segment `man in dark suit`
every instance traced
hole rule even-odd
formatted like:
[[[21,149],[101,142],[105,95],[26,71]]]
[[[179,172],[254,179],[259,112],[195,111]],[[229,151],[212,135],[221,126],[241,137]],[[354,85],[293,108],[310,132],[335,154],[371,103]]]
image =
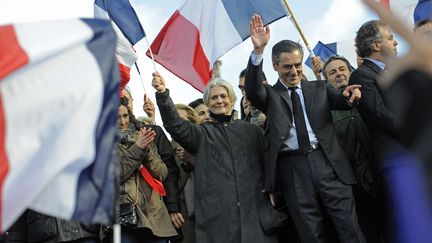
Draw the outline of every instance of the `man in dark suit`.
[[[356,182],[346,155],[336,137],[330,110],[335,109],[350,109],[349,103],[359,99],[361,95],[359,85],[349,86],[342,93],[336,90],[325,81],[310,82],[300,80],[303,75],[302,68],[303,50],[299,44],[288,40],[281,41],[274,46],[272,50],[273,69],[278,73],[279,79],[274,86],[265,85],[258,81],[258,75],[262,70],[262,55],[270,37],[269,27],[264,29],[260,15],[254,15],[251,20],[250,27],[251,37],[254,47],[247,69],[245,87],[246,93],[252,104],[266,114],[267,118],[265,130],[266,139],[265,170],[265,190],[271,193],[276,193],[281,191],[297,229],[301,242],[325,242],[322,209],[330,216],[341,242],[365,242],[363,235],[358,225],[351,185]],[[270,194],[273,203],[275,198]]]
[[[388,102],[383,91],[378,84],[378,80],[384,71],[389,60],[396,57],[397,51],[397,43],[389,29],[388,26],[382,24],[376,20],[372,20],[363,24],[358,31],[355,39],[358,55],[364,58],[363,63],[350,75],[349,84],[360,84],[362,87],[362,98],[359,103],[358,109],[366,124],[372,137],[372,145],[375,149],[376,160],[381,162],[376,166],[375,170],[378,175],[384,166],[382,162],[386,153],[382,150],[388,149],[390,140],[385,137],[391,136],[398,130],[399,124],[393,112],[389,107]]]
[[[376,20],[365,22],[359,29],[355,39],[358,55],[364,59],[363,63],[352,73],[349,80],[349,84],[360,84],[362,87],[362,98],[359,103],[358,110],[364,121],[368,129],[370,135],[373,154],[375,163],[371,165],[373,176],[378,183],[379,192],[375,207],[378,209],[377,219],[380,219],[378,232],[385,232],[384,235],[388,242],[394,242],[390,239],[391,233],[389,228],[390,218],[393,204],[389,192],[390,178],[385,174],[386,168],[390,169],[393,165],[386,163],[387,157],[392,155],[393,151],[399,150],[398,145],[392,138],[399,129],[400,123],[391,108],[384,92],[377,82],[385,71],[386,64],[392,59],[396,57],[397,51],[397,43],[389,29],[389,27]]]

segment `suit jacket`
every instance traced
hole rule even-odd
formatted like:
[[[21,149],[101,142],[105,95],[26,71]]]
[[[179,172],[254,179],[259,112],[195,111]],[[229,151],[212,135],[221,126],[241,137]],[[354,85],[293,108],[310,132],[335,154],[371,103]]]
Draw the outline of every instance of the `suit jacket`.
[[[371,61],[366,59],[365,59],[362,65],[350,75],[349,84],[361,84],[362,99],[359,101],[358,110],[368,128],[372,143],[375,159],[378,163],[372,168],[378,175],[385,166],[384,162],[387,151],[391,151],[395,144],[391,138],[398,130],[401,125],[394,113],[391,109],[383,91],[378,84],[378,81],[382,74],[383,70]]]
[[[292,102],[284,85],[279,81],[273,86],[261,84],[257,78],[259,73],[262,72],[262,63],[258,66],[254,66],[249,60],[245,81],[245,86],[246,94],[252,105],[264,112],[267,116],[265,130],[265,190],[272,192],[277,192],[277,158],[283,142],[289,136],[289,132],[292,127]],[[334,170],[341,181],[347,184],[351,184],[355,183],[355,179],[351,167],[345,154],[337,139],[336,134],[331,115],[331,109],[348,110],[350,107],[341,92],[338,91],[324,81],[302,81],[302,90],[304,98],[307,115],[312,128],[325,154]]]

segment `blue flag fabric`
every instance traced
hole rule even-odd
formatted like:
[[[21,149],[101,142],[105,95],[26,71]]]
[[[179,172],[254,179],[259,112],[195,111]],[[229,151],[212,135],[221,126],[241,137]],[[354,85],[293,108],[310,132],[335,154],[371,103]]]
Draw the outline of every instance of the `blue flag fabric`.
[[[432,0],[419,0],[419,1],[414,11],[414,23],[416,23],[423,20],[432,20]]]
[[[334,55],[338,55],[338,42],[328,43],[330,44],[324,44],[320,41],[319,40],[316,46],[315,46],[313,50],[315,55],[320,57],[323,62],[324,60],[324,62],[330,57]],[[310,55],[305,62],[306,65],[313,70],[313,64],[312,66]],[[352,70],[356,69],[351,65]],[[345,58],[349,59],[348,60],[350,59],[346,56]]]
[[[333,55],[337,55],[336,47],[336,43],[324,44],[320,41],[319,40],[316,46],[315,46],[313,50],[316,56],[320,56],[320,57],[322,61],[326,61],[329,57]],[[305,64],[313,70],[313,66],[311,62],[311,58],[309,56],[305,62]]]
[[[129,1],[130,0],[96,0],[94,4],[106,11],[109,17],[119,28],[123,34],[129,41],[133,45],[134,45],[143,38],[145,37],[145,33],[143,28],[135,11]]]

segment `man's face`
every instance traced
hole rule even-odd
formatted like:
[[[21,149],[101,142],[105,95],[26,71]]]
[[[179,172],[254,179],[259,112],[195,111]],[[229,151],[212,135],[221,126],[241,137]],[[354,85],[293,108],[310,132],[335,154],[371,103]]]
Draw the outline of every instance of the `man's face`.
[[[415,29],[415,34],[423,38],[427,38],[432,39],[432,22],[427,22],[429,23],[424,24],[419,27]]]
[[[394,38],[388,27],[383,25],[379,25],[378,27],[380,34],[382,38],[381,42],[379,42],[381,56],[385,58],[385,59],[390,58],[395,58],[397,54],[397,47],[398,43],[397,42]]]
[[[300,82],[303,76],[302,63],[303,56],[299,50],[296,50],[292,52],[284,52],[280,54],[278,63],[273,63],[273,68],[278,74],[279,78],[283,83],[289,87],[297,86]]]
[[[342,60],[334,60],[327,64],[327,65],[324,71],[326,75],[327,78],[334,87],[339,90],[345,88],[348,84],[349,79],[351,72],[350,74],[349,68],[346,63]]]

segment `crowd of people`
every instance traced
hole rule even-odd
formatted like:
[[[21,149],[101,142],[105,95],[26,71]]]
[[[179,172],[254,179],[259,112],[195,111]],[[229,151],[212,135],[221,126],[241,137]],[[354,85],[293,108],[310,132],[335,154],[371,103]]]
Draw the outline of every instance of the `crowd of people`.
[[[164,79],[158,72],[152,73],[152,85],[156,91],[156,101],[163,124],[155,124],[156,109],[153,102],[145,96],[143,109],[149,117],[135,118],[133,111],[131,90],[123,89],[118,114],[119,197],[117,201],[117,221],[121,226],[121,241],[152,243],[180,242],[189,243],[223,243],[319,242],[364,243],[397,242],[395,231],[398,218],[392,189],[394,178],[390,172],[393,164],[388,162],[394,151],[403,151],[406,144],[400,141],[400,130],[407,125],[395,109],[378,83],[396,57],[398,44],[388,25],[374,20],[366,22],[359,28],[355,37],[357,52],[360,62],[355,70],[347,59],[337,55],[322,61],[319,56],[312,59],[317,80],[309,82],[303,73],[304,52],[301,44],[283,39],[272,47],[272,68],[279,75],[275,85],[270,85],[263,71],[263,55],[270,38],[270,28],[264,27],[260,15],[254,15],[249,23],[253,49],[244,69],[240,72],[238,87],[242,91],[240,115],[233,109],[237,99],[232,84],[222,79],[214,79],[209,82],[201,98],[187,104],[174,104]],[[11,228],[1,236],[0,242],[113,242],[113,226],[89,225],[74,221],[68,221],[27,210]],[[424,20],[416,24],[415,33],[422,38],[431,38],[432,20]],[[172,141],[167,138],[160,125],[171,135]]]

